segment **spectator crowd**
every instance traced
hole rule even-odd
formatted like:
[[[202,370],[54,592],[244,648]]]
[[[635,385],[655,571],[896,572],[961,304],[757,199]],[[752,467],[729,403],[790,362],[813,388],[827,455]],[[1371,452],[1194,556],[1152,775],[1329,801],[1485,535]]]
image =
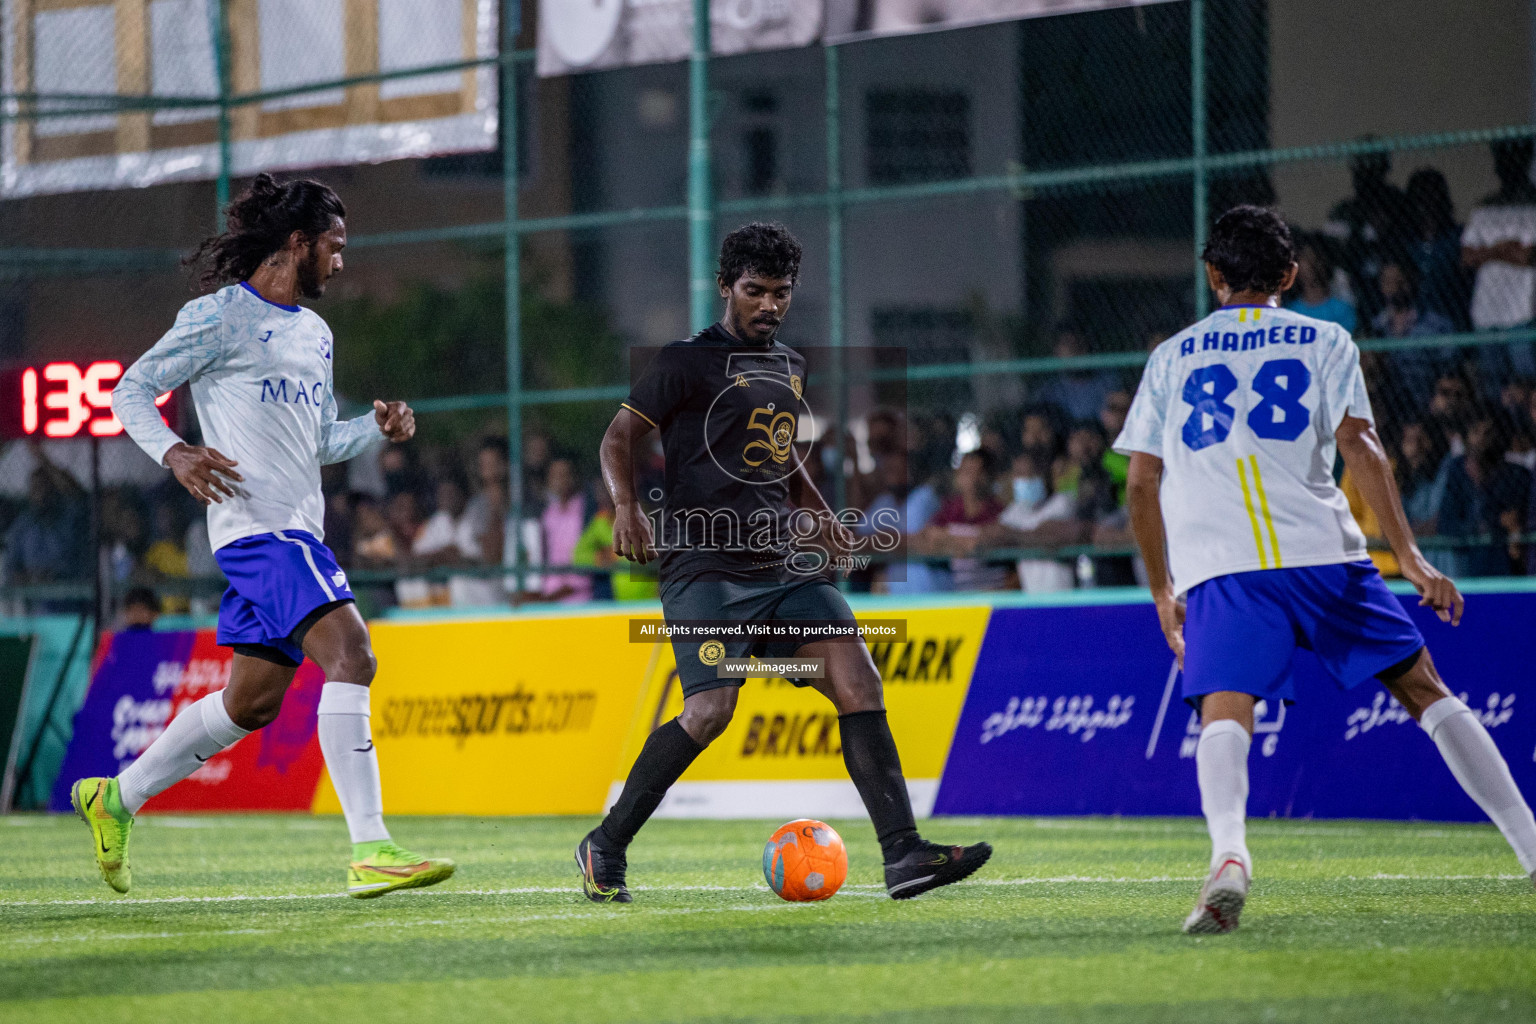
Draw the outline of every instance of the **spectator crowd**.
[[[1344,326],[1367,343],[1361,359],[1377,420],[1412,525],[1436,565],[1455,577],[1536,574],[1536,463],[1536,347],[1523,336],[1480,345],[1447,336],[1536,326],[1536,187],[1531,181],[1532,141],[1514,139],[1491,147],[1499,188],[1458,223],[1447,179],[1432,167],[1415,170],[1400,189],[1383,153],[1357,157],[1352,166],[1353,190],[1318,232],[1297,232],[1300,271],[1286,306]],[[845,438],[843,466],[825,437],[803,463],[830,501],[841,469],[847,507],[894,518],[902,534],[901,548],[852,573],[854,589],[893,593],[1012,589],[1043,591],[1138,582],[1124,494],[1128,459],[1109,449],[1129,410],[1136,376],[1117,370],[1089,369],[1028,377],[1023,408],[968,424],[947,412],[872,411]],[[596,474],[595,451],[569,452],[541,432],[524,436],[520,508],[513,510],[507,439],[489,435],[455,446],[413,443],[376,449],[361,473],[344,465],[325,468],[326,540],[350,572],[366,609],[652,599],[657,583],[611,554],[614,507]],[[117,592],[152,586],[164,612],[210,611],[217,606],[218,578],[201,509],[167,476],[157,486],[104,488],[99,508],[98,570]],[[0,585],[70,583],[90,578],[92,518],[87,492],[36,443],[23,497],[0,501]],[[1072,358],[1092,350],[1090,327],[1065,322],[1054,331],[1053,355]],[[1364,531],[1379,542],[1380,528],[1346,472],[1340,482]],[[642,495],[659,486],[663,467],[655,445],[639,468]],[[31,610],[69,607],[69,599],[37,592]],[[526,568],[520,589],[509,569],[520,546]],[[1398,569],[1389,551],[1372,552],[1387,575]]]

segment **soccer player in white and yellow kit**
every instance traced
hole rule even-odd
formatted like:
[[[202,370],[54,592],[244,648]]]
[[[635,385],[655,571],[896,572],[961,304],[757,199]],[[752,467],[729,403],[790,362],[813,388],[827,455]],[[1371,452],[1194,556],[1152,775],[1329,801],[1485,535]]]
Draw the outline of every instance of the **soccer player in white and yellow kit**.
[[[1256,701],[1294,700],[1291,660],[1297,646],[1312,650],[1341,687],[1378,679],[1432,737],[1459,783],[1498,826],[1536,881],[1536,821],[1484,726],[1440,679],[1419,632],[1367,558],[1366,543],[1332,474],[1339,453],[1380,522],[1405,576],[1444,622],[1459,623],[1464,603],[1454,584],[1425,561],[1411,534],[1374,422],[1356,346],[1343,327],[1278,308],[1297,271],[1289,229],[1275,211],[1240,205],[1217,220],[1204,253],[1207,279],[1222,308],[1159,346],[1150,358],[1116,449],[1131,456],[1128,486],[1132,523],[1165,636],[1184,669],[1183,694],[1201,713],[1202,730],[1196,754],[1201,801],[1213,845],[1210,873],[1184,929],[1192,933],[1232,931],[1246,901],[1252,866],[1245,835],[1248,756]]]

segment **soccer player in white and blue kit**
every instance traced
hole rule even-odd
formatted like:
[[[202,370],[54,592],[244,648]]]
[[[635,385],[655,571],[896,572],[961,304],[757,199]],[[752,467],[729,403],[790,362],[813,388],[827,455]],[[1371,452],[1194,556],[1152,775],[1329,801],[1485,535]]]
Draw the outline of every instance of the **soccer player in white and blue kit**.
[[[1343,327],[1278,308],[1297,271],[1291,235],[1275,211],[1240,205],[1217,220],[1204,253],[1207,279],[1222,308],[1159,346],[1150,358],[1116,449],[1131,456],[1128,486],[1132,522],[1165,637],[1183,666],[1183,694],[1200,712],[1202,728],[1196,754],[1201,803],[1212,841],[1210,872],[1183,930],[1193,933],[1227,932],[1237,927],[1253,867],[1246,841],[1247,761],[1256,702],[1295,699],[1290,662],[1297,646],[1312,650],[1341,687],[1378,679],[1433,739],[1459,783],[1497,825],[1536,881],[1536,821],[1486,729],[1440,679],[1422,637],[1367,557],[1366,541],[1333,477],[1336,451],[1341,456],[1382,526],[1405,577],[1445,623],[1458,624],[1464,603],[1453,583],[1426,562],[1414,540],[1374,424],[1356,346]]]
[[[263,173],[228,209],[228,231],[205,242],[193,260],[207,260],[204,286],[224,286],[183,306],[171,330],[124,374],[113,395],[113,409],[133,439],[205,506],[216,561],[230,583],[220,605],[217,640],[235,651],[228,686],[183,709],[136,761],[115,778],[79,779],[71,789],[75,809],[91,826],[98,865],[111,888],[127,893],[131,882],[127,845],[133,816],[148,799],[194,772],[208,758],[276,719],[297,668],[307,654],[326,672],[318,713],[318,738],[353,841],[347,892],[361,898],[436,883],[453,874],[453,861],[420,857],[394,844],[384,824],[378,762],[371,736],[369,695],[375,667],[368,631],[354,604],[346,577],[323,542],[320,466],[351,459],[383,437],[399,443],[414,435],[414,417],[405,402],[374,402],[374,413],[340,422],[332,384],[333,338],[323,319],[296,301],[321,297],[328,279],[343,268],[345,209],[331,188],[309,179],[280,183]],[[206,446],[189,446],[161,420],[154,398],[189,381]]]

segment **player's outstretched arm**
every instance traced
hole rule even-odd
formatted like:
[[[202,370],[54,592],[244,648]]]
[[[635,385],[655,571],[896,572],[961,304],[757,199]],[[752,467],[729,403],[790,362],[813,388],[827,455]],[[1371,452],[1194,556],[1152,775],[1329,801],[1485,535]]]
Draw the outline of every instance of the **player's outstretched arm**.
[[[1132,453],[1128,473],[1127,490],[1132,530],[1145,565],[1148,581],[1167,643],[1176,656],[1182,669],[1184,654],[1184,643],[1182,632],[1185,609],[1175,596],[1167,564],[1165,523],[1160,502],[1160,486],[1164,460],[1148,453],[1138,451]]]
[[[112,409],[130,437],[156,462],[171,469],[177,480],[204,506],[235,495],[232,485],[244,479],[234,468],[238,464],[211,447],[187,445],[162,419],[155,399],[192,379],[215,362],[220,353],[221,317],[217,301],[209,295],[185,304],[171,329],[122,375],[112,394]]]
[[[1462,263],[1470,269],[1477,269],[1489,262],[1504,262],[1521,267],[1531,266],[1536,256],[1536,247],[1526,245],[1517,239],[1506,239],[1488,246],[1462,246]]]
[[[321,433],[317,456],[321,466],[350,460],[365,451],[382,437],[396,443],[405,442],[415,435],[414,413],[404,401],[385,402],[375,399],[372,411],[349,420],[339,420],[337,404],[333,392],[327,391],[322,410]]]
[[[402,443],[411,439],[415,432],[415,423],[413,411],[406,402],[374,400],[373,405],[375,422],[380,433],[388,440],[395,443]]]
[[[201,504],[222,503],[224,497],[234,497],[236,493],[231,484],[242,482],[243,478],[235,468],[238,464],[212,447],[194,446],[179,441],[164,455],[164,465],[171,470],[179,483]]]
[[[814,513],[821,535],[837,555],[843,555],[853,551],[855,538],[845,525],[841,522],[812,480],[802,460],[787,478],[790,502],[797,508],[807,510]]]
[[[604,482],[614,503],[613,552],[617,555],[643,565],[655,557],[652,527],[637,497],[634,480],[634,451],[637,444],[651,429],[651,423],[628,408],[622,406],[605,433],[600,448],[600,466]]]
[[[1416,543],[1403,508],[1391,467],[1376,431],[1369,420],[1345,415],[1335,433],[1339,452],[1366,503],[1376,515],[1405,578],[1413,584],[1421,596],[1421,604],[1432,607],[1441,620],[1456,625],[1462,616],[1464,600],[1452,581],[1428,563]]]

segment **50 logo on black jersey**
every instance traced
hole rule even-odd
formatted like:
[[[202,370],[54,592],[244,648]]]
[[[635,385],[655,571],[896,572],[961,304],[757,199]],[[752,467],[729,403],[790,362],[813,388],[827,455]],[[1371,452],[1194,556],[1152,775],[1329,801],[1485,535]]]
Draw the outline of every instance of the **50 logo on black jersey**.
[[[746,427],[749,433],[754,433],[754,437],[745,444],[742,455],[745,464],[755,468],[770,460],[777,464],[784,464],[789,460],[796,431],[797,420],[794,413],[786,411],[775,411],[773,405],[755,408],[752,412]],[[766,439],[755,437],[757,430],[766,435]]]
[[[780,485],[797,470],[805,454],[796,450],[796,441],[816,437],[815,418],[805,400],[800,368],[782,353],[732,353],[727,357],[723,385],[712,400],[705,417],[704,444],[715,465],[730,478],[755,486]]]

